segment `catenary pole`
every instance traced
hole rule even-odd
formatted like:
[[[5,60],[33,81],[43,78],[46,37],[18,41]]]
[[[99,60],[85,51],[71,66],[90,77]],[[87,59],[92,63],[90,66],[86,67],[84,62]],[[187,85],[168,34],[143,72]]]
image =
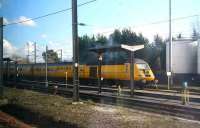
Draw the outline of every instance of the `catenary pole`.
[[[60,61],[62,62],[62,48],[61,51],[61,57]]]
[[[169,77],[168,80],[168,88],[169,90],[172,85],[173,81],[172,66],[172,34],[171,27],[172,29],[171,20],[171,0],[169,0],[169,60],[168,58],[169,61],[168,66],[170,67],[168,67],[170,74],[167,76]]]
[[[0,17],[0,97],[4,96],[3,95],[3,17]]]
[[[79,61],[78,63],[79,58],[78,49],[79,51],[78,46],[78,28],[77,24],[78,26],[77,22],[78,24],[77,19],[77,0],[72,0],[72,31],[73,47],[73,101],[75,102],[79,101],[79,84],[78,71]]]
[[[46,44],[46,48],[45,61],[45,86],[48,87],[48,46]]]
[[[36,63],[37,55],[36,50],[37,52],[36,46],[36,42],[34,42],[34,62],[36,65],[37,61]]]
[[[27,64],[29,64],[29,55],[30,57],[29,52],[29,43],[27,41]]]

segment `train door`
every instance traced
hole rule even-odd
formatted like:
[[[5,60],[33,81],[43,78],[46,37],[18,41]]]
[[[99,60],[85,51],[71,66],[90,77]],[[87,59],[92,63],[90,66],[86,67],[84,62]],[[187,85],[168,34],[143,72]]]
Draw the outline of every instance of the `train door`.
[[[90,75],[89,73],[90,78],[94,79],[97,78],[97,66],[91,66],[89,71]]]
[[[97,66],[91,66],[89,69],[89,75],[90,79],[88,83],[88,85],[96,85],[97,83]]]

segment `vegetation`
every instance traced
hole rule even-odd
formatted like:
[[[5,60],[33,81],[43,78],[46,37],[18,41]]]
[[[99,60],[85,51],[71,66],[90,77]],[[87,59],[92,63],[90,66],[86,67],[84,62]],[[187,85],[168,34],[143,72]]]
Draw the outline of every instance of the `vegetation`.
[[[161,71],[165,70],[166,54],[166,49],[165,51],[167,41],[164,41],[159,35],[155,35],[154,42],[150,43],[148,39],[144,37],[141,33],[137,34],[130,29],[124,29],[121,31],[117,29],[108,37],[106,37],[102,35],[98,35],[96,36],[90,37],[86,35],[79,37],[79,41],[80,63],[83,64],[97,64],[97,55],[94,53],[89,51],[90,48],[92,48],[104,46],[114,46],[123,44],[132,45],[141,45],[141,44],[145,45],[145,48],[136,52],[135,55],[136,58],[140,58],[145,60],[146,61],[151,65],[153,65],[152,69]],[[120,52],[105,53],[103,57],[103,63],[122,63],[129,62],[129,54],[125,52],[122,51]]]
[[[53,50],[48,50],[47,53],[47,62],[50,63],[55,63],[60,62],[60,58],[58,56],[57,52],[56,52]],[[46,60],[46,52],[43,52],[42,55],[45,62]]]

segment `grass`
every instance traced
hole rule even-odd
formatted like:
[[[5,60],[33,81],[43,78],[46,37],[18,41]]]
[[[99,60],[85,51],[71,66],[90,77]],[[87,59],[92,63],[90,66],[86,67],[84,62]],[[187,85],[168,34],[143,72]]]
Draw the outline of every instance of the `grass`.
[[[74,127],[93,128],[97,127],[100,128],[112,128],[110,127],[117,128],[196,128],[200,127],[200,123],[180,119],[176,118],[166,115],[166,116],[162,115],[144,112],[132,109],[125,108],[117,106],[106,105],[102,104],[98,104],[91,101],[84,101],[83,100],[84,104],[73,105],[71,99],[55,95],[50,95],[32,91],[26,90],[22,90],[10,88],[5,88],[4,99],[0,101],[0,106],[4,106],[7,104],[13,104],[29,110],[33,113],[37,113],[37,115],[43,117],[47,117],[55,122],[66,122],[70,124],[75,124]],[[47,125],[42,125],[33,120],[30,124],[36,127],[51,127]],[[43,121],[47,121],[48,124],[48,120],[41,120]]]

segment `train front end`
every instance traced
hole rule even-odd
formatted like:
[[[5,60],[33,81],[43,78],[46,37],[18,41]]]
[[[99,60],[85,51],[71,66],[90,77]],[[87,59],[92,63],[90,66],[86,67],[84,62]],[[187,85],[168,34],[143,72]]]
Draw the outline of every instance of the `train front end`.
[[[136,75],[138,78],[136,79],[140,80],[143,84],[153,84],[157,83],[157,80],[156,80],[154,75],[151,69],[147,63],[136,63],[136,67],[137,71],[138,71]]]

